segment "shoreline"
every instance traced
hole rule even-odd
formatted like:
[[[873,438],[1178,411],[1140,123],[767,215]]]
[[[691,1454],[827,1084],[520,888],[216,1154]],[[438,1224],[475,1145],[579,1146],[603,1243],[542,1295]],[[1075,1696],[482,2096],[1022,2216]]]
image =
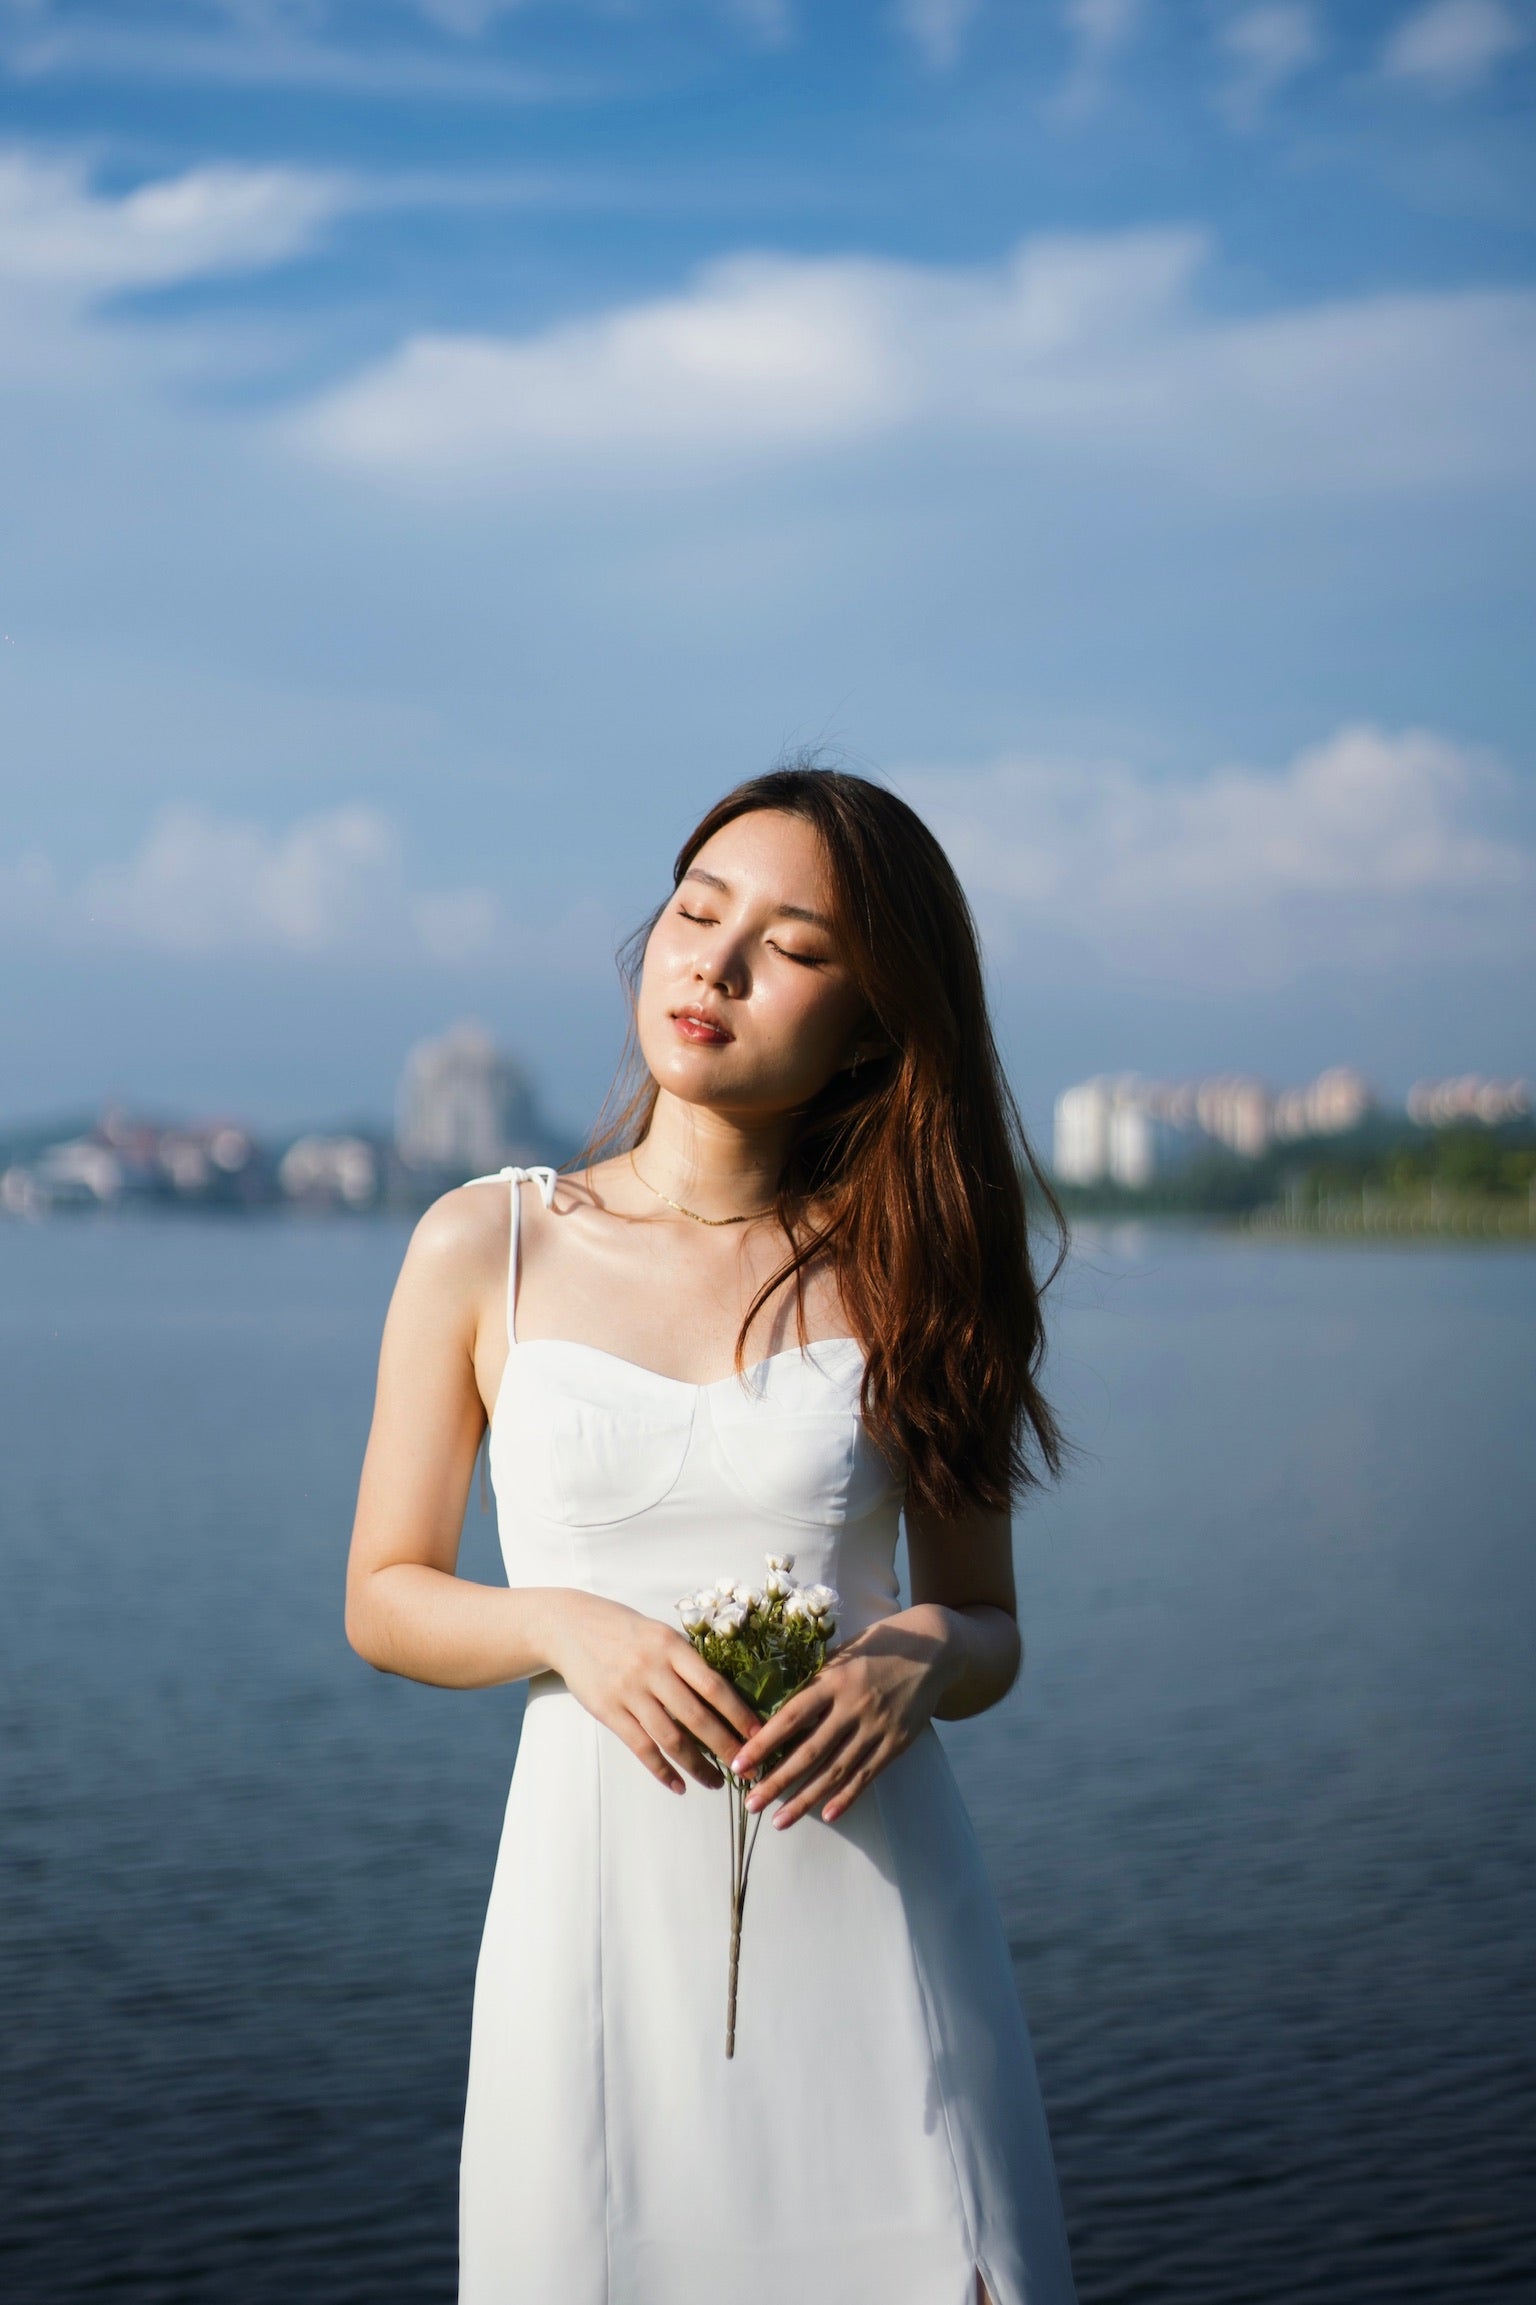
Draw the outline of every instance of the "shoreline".
[[[1068,1226],[1074,1238],[1082,1227],[1102,1232],[1128,1227],[1194,1231],[1255,1244],[1320,1244],[1509,1250],[1536,1249],[1536,1225],[1524,1210],[1436,1212],[1433,1217],[1415,1210],[1361,1208],[1356,1200],[1352,1206],[1299,1213],[1273,1206],[1242,1212],[1117,1208],[1067,1208]]]

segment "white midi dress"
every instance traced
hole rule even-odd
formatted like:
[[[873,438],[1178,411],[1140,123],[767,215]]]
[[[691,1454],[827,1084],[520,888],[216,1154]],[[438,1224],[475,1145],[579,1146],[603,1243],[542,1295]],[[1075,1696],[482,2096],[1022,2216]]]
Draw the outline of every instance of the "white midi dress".
[[[692,1784],[682,1798],[667,1790],[549,1673],[531,1680],[477,1971],[461,2171],[461,2305],[972,2305],[979,2269],[995,2305],[1072,2305],[1074,2290],[1047,2128],[1004,1935],[971,1824],[931,1728],[831,1827],[813,1815],[758,1840],[745,1916],[735,2057],[724,2057],[730,1876],[727,1796]],[[584,1588],[674,1625],[677,1597],[721,1578],[760,1580],[767,1552],[795,1555],[795,1579],[838,1588],[842,1639],[895,1610],[900,1490],[859,1419],[862,1350],[849,1338],[778,1353],[738,1376],[695,1386],[576,1342],[515,1338],[520,1186],[526,1177],[551,1199],[553,1171],[512,1169],[507,1362],[488,1437],[500,1537],[509,1584]]]

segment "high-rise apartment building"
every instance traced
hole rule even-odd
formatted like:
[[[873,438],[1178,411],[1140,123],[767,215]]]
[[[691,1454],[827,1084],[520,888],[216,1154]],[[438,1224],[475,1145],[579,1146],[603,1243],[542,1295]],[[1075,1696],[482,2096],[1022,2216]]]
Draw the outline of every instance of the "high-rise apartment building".
[[[1249,1160],[1263,1155],[1273,1140],[1345,1133],[1359,1125],[1376,1106],[1375,1093],[1359,1071],[1343,1066],[1330,1068],[1305,1087],[1287,1090],[1274,1099],[1263,1081],[1247,1075],[1218,1075],[1187,1083],[1147,1081],[1134,1074],[1098,1076],[1064,1090],[1056,1101],[1053,1168],[1061,1183],[1086,1185],[1104,1180],[1142,1188],[1202,1149],[1219,1144]]]
[[[1066,1183],[1092,1183],[1109,1173],[1109,1130],[1116,1083],[1103,1076],[1067,1088],[1056,1099],[1054,1114],[1053,1166],[1056,1177]]]
[[[1359,1125],[1376,1106],[1376,1094],[1363,1074],[1351,1066],[1328,1067],[1307,1085],[1282,1092],[1274,1106],[1274,1133],[1280,1140],[1342,1134]]]
[[[1131,1187],[1140,1187],[1176,1161],[1188,1138],[1192,1111],[1187,1093],[1160,1083],[1143,1081],[1136,1075],[1100,1076],[1065,1090],[1055,1103],[1053,1165],[1056,1176],[1065,1183],[1092,1183],[1104,1178]]]
[[[1244,1075],[1221,1075],[1199,1081],[1194,1092],[1195,1117],[1207,1136],[1245,1157],[1256,1158],[1268,1148],[1271,1132],[1271,1098],[1263,1081]]]
[[[409,1168],[462,1178],[493,1171],[510,1162],[538,1157],[535,1144],[541,1132],[533,1091],[527,1076],[481,1026],[464,1022],[439,1037],[416,1044],[407,1057],[398,1092],[396,1143],[400,1158]]]
[[[1416,1082],[1407,1094],[1408,1117],[1423,1126],[1438,1127],[1470,1121],[1492,1126],[1529,1116],[1533,1106],[1533,1086],[1529,1080],[1469,1074],[1442,1079],[1427,1079]]]

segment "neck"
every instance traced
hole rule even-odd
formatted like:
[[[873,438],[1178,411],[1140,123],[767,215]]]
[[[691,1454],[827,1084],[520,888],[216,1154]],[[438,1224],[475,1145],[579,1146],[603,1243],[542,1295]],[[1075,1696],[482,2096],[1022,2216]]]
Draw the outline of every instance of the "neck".
[[[728,1115],[690,1104],[661,1089],[645,1137],[637,1148],[640,1168],[650,1184],[700,1216],[735,1216],[768,1208],[773,1202],[791,1135],[791,1121],[782,1115],[759,1119]]]

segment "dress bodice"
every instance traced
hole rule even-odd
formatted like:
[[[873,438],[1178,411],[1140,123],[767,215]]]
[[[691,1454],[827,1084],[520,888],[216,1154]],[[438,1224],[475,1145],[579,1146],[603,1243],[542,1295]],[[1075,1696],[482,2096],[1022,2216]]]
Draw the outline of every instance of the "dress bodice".
[[[797,1581],[831,1583],[842,1596],[838,1630],[844,1638],[898,1606],[894,1561],[902,1486],[864,1426],[859,1407],[865,1355],[848,1336],[774,1353],[743,1371],[698,1386],[590,1346],[560,1339],[517,1339],[516,1302],[521,1180],[528,1176],[551,1198],[554,1172],[508,1170],[512,1203],[507,1306],[508,1358],[491,1419],[489,1455],[503,1557],[510,1585],[577,1585],[674,1623],[677,1598],[723,1576],[755,1582],[767,1553],[795,1555]]]

